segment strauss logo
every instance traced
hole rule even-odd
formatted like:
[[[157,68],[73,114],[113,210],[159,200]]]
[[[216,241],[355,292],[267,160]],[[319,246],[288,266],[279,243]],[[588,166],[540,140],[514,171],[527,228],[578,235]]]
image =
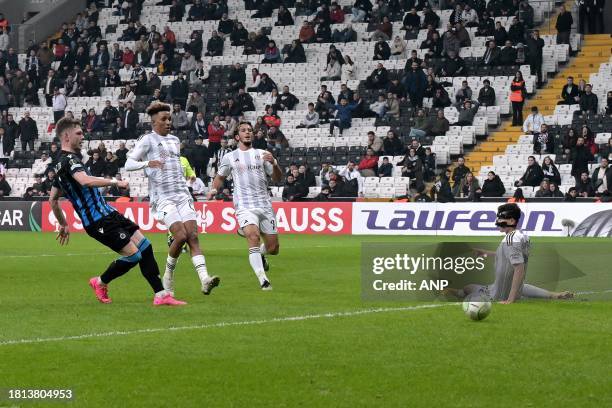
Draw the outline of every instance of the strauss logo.
[[[214,221],[214,216],[213,212],[207,209],[207,204],[203,204],[202,210],[197,210],[197,223],[200,228],[202,233],[206,233],[207,228],[213,225]]]

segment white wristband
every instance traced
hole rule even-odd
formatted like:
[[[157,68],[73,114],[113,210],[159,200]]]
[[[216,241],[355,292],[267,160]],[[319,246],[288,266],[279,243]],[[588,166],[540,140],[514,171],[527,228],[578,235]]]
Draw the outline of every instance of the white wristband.
[[[117,186],[118,184],[118,180],[116,178],[112,178],[111,181],[111,185],[113,186]]]

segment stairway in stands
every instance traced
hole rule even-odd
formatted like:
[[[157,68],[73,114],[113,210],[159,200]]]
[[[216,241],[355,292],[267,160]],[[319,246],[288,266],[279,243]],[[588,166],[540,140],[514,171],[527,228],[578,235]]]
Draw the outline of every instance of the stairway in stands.
[[[538,90],[525,104],[523,114],[525,119],[529,114],[532,106],[537,106],[544,116],[553,114],[557,103],[560,99],[561,91],[566,82],[568,76],[573,76],[576,84],[581,78],[588,82],[590,74],[597,72],[601,63],[606,63],[610,59],[612,44],[612,37],[608,34],[601,34],[597,35],[585,35],[580,52],[553,78],[549,78],[545,87]],[[521,126],[512,126],[510,118],[501,123],[503,124],[485,140],[477,145],[474,150],[466,155],[466,164],[476,175],[480,170],[481,166],[492,165],[493,161],[493,156],[503,154],[508,144],[516,144],[522,132]],[[554,33],[541,30],[542,35]],[[554,23],[550,25],[554,27]]]

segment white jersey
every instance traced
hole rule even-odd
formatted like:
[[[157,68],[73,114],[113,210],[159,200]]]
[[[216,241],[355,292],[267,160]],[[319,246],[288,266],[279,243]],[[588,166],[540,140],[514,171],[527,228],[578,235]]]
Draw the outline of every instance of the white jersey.
[[[526,274],[530,248],[530,238],[520,230],[514,230],[506,235],[502,240],[496,252],[495,267],[495,282],[490,288],[490,295],[497,300],[506,300],[510,292],[514,275],[514,266],[520,264],[524,264]],[[518,294],[519,298],[521,296],[522,286]]]
[[[273,171],[273,165],[269,162],[263,160],[264,150],[250,148],[244,151],[237,149],[223,156],[217,173],[222,176],[227,177],[231,174],[234,186],[233,199],[234,205],[236,210],[261,208],[271,208],[272,204],[268,190],[267,176],[271,175]]]
[[[154,132],[151,132],[140,137],[137,141],[134,147],[128,154],[128,158],[138,161],[151,161],[155,160],[163,163],[163,168],[146,168],[145,171],[149,181],[149,189],[150,201],[154,207],[158,201],[185,196],[187,200],[190,196],[185,180],[183,170],[180,161],[180,141],[177,137],[172,135],[162,136]]]

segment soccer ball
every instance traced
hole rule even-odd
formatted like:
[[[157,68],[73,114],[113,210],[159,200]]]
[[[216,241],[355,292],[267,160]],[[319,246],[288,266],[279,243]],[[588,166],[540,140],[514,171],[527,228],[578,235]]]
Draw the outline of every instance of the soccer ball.
[[[492,306],[491,302],[487,300],[477,298],[475,299],[466,299],[463,303],[463,309],[466,315],[471,319],[475,321],[483,320],[490,314]]]

